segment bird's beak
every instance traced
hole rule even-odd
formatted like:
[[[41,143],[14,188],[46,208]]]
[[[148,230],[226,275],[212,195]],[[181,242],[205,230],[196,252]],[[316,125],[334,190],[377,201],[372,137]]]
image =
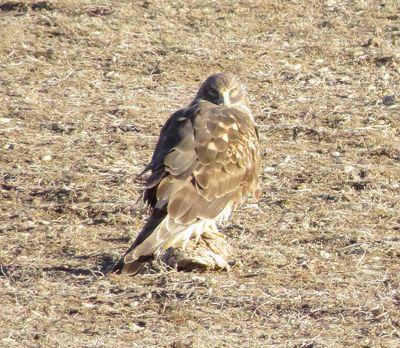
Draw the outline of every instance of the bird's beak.
[[[230,107],[231,106],[230,99],[229,91],[224,91],[221,96],[222,98],[222,104],[228,107]]]

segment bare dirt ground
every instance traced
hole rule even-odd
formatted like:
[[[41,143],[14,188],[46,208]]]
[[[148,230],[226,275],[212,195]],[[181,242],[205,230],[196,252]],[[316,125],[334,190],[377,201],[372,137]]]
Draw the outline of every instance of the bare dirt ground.
[[[51,2],[0,2],[0,321],[0,347],[10,347],[400,347],[400,87],[400,4],[396,1],[145,1],[98,1],[63,0]],[[260,210],[251,205],[243,205],[224,229],[242,264],[228,272],[187,273],[162,270],[138,278],[103,275],[126,249],[145,219],[138,204],[141,180],[136,177],[148,160],[162,125],[171,112],[188,103],[205,77],[220,70],[237,73],[248,87],[252,108],[260,126],[263,152]]]

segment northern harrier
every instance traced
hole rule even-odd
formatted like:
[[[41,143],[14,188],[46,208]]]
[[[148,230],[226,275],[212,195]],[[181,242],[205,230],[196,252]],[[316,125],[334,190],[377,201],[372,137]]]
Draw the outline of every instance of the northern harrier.
[[[114,268],[113,273],[134,274],[139,272],[146,262],[158,257],[162,251],[172,247],[185,246],[193,235],[198,241],[204,231],[218,233],[216,222],[228,219],[234,207],[247,196],[257,194],[260,167],[259,138],[253,117],[248,106],[244,88],[233,74],[219,73],[209,77],[203,82],[194,99],[189,105],[172,114],[162,129],[150,163],[146,167],[144,171],[152,171],[146,182],[143,198],[149,207],[151,214],[143,228],[132,245]]]

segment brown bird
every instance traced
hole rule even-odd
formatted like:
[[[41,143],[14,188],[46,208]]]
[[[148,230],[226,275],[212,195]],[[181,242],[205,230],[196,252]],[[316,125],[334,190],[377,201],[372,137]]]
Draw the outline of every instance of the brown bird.
[[[234,207],[249,195],[257,196],[260,167],[259,138],[253,117],[248,106],[244,87],[234,75],[226,73],[219,73],[209,77],[203,82],[194,99],[189,105],[172,114],[162,129],[152,159],[143,172],[152,171],[146,182],[143,198],[151,213],[146,223],[134,242],[114,268],[113,273],[134,274],[139,272],[146,262],[159,257],[160,253],[170,247],[185,246],[193,235],[198,241],[203,232],[218,233],[216,223],[229,218]]]

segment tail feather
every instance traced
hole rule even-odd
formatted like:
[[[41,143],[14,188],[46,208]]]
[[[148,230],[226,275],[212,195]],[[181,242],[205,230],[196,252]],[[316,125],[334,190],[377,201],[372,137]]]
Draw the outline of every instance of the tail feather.
[[[112,273],[121,274],[130,274],[134,275],[140,272],[144,265],[158,256],[161,251],[178,244],[182,241],[189,239],[194,230],[193,225],[184,225],[173,221],[168,215],[164,217],[152,215],[134,242],[124,255],[115,266]]]
[[[140,272],[146,263],[158,257],[160,252],[169,248],[178,246],[182,242],[184,246],[193,234],[199,237],[203,231],[207,221],[201,220],[193,224],[183,224],[176,222],[166,214],[165,218],[161,216],[157,219],[152,215],[135,241],[125,254],[123,258],[117,263],[113,270],[113,273],[122,274],[130,274],[134,275]]]
[[[165,219],[166,213],[159,211],[154,211],[153,213],[139,234],[133,243],[129,248],[124,255],[114,267],[111,273],[120,274],[135,274],[139,273],[146,263],[154,258],[152,253],[150,249],[145,253],[141,255],[139,254],[136,258],[132,258],[135,249],[147,240],[157,228],[164,219]]]
[[[169,248],[178,246],[182,242],[184,247],[193,234],[198,239],[202,233],[206,225],[210,224],[210,221],[204,220],[200,220],[194,223],[184,224],[177,222],[168,215],[165,209],[161,210],[154,210],[149,219],[136,239],[124,255],[115,266],[112,273],[121,274],[129,274],[134,275],[140,272],[146,263],[158,257],[160,252]]]
[[[152,256],[149,256],[145,257],[141,257],[135,261],[133,262],[127,263],[124,261],[124,257],[123,256],[115,266],[112,272],[112,273],[117,274],[124,274],[135,275],[139,273],[143,268],[146,264],[148,262],[153,260],[155,258]]]

